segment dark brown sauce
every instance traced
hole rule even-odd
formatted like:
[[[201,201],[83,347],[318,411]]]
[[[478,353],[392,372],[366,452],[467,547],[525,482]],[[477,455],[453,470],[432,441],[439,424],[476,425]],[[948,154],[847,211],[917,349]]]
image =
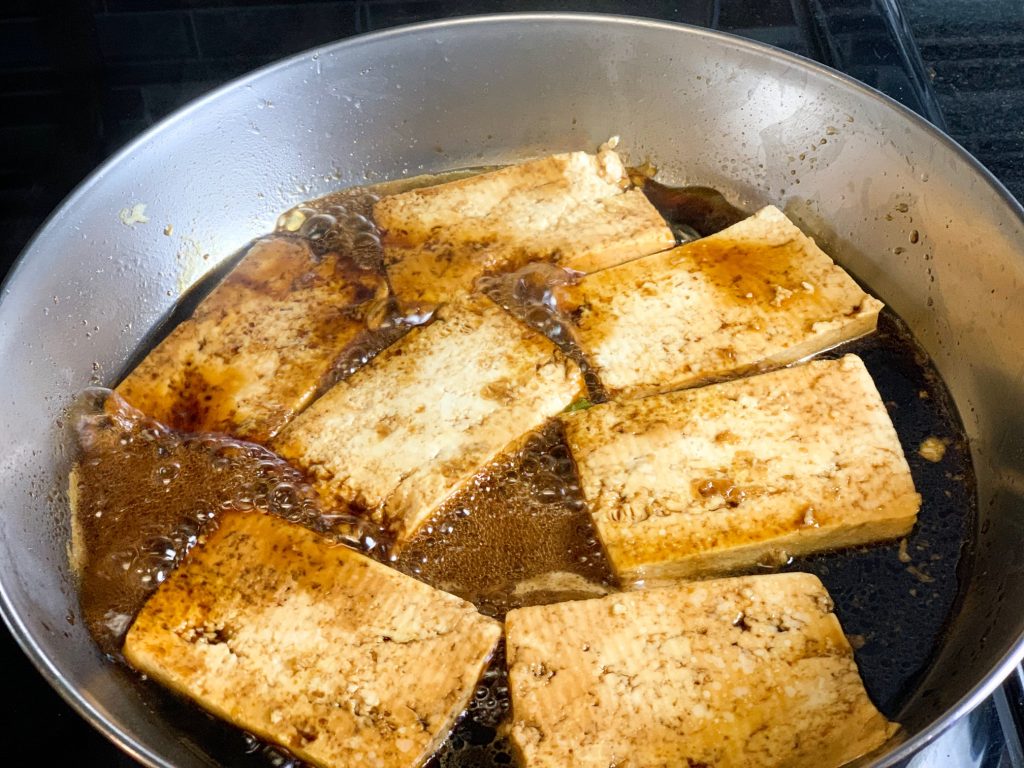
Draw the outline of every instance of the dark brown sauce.
[[[184,433],[165,428],[129,408],[105,390],[86,392],[76,414],[82,452],[73,488],[77,492],[78,552],[85,552],[80,597],[88,626],[101,647],[116,659],[126,626],[148,596],[225,509],[265,509],[342,540],[423,580],[473,601],[484,612],[497,617],[520,605],[590,596],[616,586],[589,522],[560,428],[553,424],[526,439],[520,450],[486,468],[453,497],[396,557],[390,560],[377,531],[356,520],[321,509],[311,489],[297,472],[265,448],[223,436]],[[912,562],[900,560],[898,543],[803,558],[786,567],[817,573],[829,589],[846,632],[866,640],[856,655],[868,692],[886,715],[895,716],[935,651],[960,591],[975,508],[973,474],[962,426],[945,385],[906,327],[891,312],[882,313],[878,334],[828,353],[856,352],[864,359],[888,407],[924,501],[918,523],[905,548]],[[511,751],[498,734],[509,708],[504,658],[498,651],[466,713],[429,766],[435,768],[482,768],[515,764]],[[220,762],[247,766],[298,765],[290,755],[210,716],[150,682],[135,681],[145,687],[150,704],[188,739]],[[370,200],[365,191],[345,191],[311,202],[282,215],[278,235],[309,240],[320,254],[355,246],[355,235],[336,232],[339,227],[366,232],[367,209],[352,202]],[[505,306],[578,357],[569,329],[546,309],[557,268],[537,267],[482,286]],[[370,327],[391,334],[429,318],[430,308],[403,307],[394,301]],[[945,456],[936,464],[919,458],[917,448],[929,435],[949,440]],[[372,345],[337,363],[334,379],[349,375],[377,352]],[[735,214],[724,208],[723,219],[692,220],[686,225],[705,235]],[[367,266],[379,259],[379,249],[366,237],[358,243]],[[708,493],[731,494],[727,479],[709,478]],[[183,304],[194,306],[213,283],[206,280]],[[591,376],[591,401],[602,399],[599,383]]]
[[[363,547],[370,532],[361,521],[345,516],[323,514],[315,494],[299,472],[264,447],[220,435],[184,433],[172,430],[141,414],[110,390],[94,389],[82,394],[74,412],[80,451],[71,492],[76,501],[76,531],[74,553],[80,572],[80,600],[85,623],[101,648],[111,655],[119,654],[126,630],[148,597],[226,510],[262,510]]]
[[[502,457],[475,476],[469,484],[449,499],[403,550],[394,563],[397,568],[436,587],[471,601],[485,614],[501,619],[507,611],[521,606],[598,596],[612,590],[615,583],[586,509],[560,422],[553,422],[539,432],[528,437],[519,451]]]
[[[739,222],[750,214],[729,203],[722,193],[715,189],[701,186],[672,187],[661,184],[631,169],[630,178],[640,186],[647,198],[669,224],[680,242],[708,236]]]

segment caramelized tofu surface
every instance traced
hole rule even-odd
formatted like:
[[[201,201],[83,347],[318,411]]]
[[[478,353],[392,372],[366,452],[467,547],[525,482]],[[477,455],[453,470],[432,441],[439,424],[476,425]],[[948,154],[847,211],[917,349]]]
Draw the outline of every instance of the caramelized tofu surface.
[[[777,209],[771,206],[720,232],[666,252],[645,257],[586,276],[576,285],[555,288],[559,304],[573,319],[577,340],[610,395],[617,398],[637,397],[729,378],[743,373],[785,365],[874,330],[882,304],[870,296]]]
[[[584,273],[674,246],[674,235],[640,189],[631,189],[621,158],[609,149],[595,155],[579,152],[554,155],[440,185],[413,190],[381,199],[374,208],[375,221],[382,230],[387,270],[396,295],[405,300],[437,302],[448,299],[458,291],[471,289],[475,278],[485,272],[511,271],[533,261],[545,261]]]
[[[293,524],[263,513],[227,513],[211,535],[147,602],[128,634],[123,653],[132,666],[233,724],[280,745],[312,765],[337,768],[367,764],[384,768],[416,768],[434,752],[466,705],[501,634],[501,624],[478,614],[470,603],[437,590]]]
[[[710,766],[717,768],[835,768],[882,745],[898,729],[875,709],[864,690],[851,650],[823,585],[811,574],[791,573],[726,579],[514,610],[505,619],[512,712],[511,736],[524,768],[603,768],[632,765],[654,768]]]
[[[288,427],[273,444],[275,450],[307,473],[328,507],[342,507],[384,523],[402,543],[451,494],[505,448],[568,406],[585,388],[579,370],[546,339],[523,326],[486,298],[464,295],[441,308],[432,324],[416,329],[348,379],[337,384]]]
[[[367,337],[366,316],[375,299],[383,299],[388,293],[385,277],[377,270],[361,268],[343,255],[332,253],[318,258],[302,240],[278,236],[259,239],[227,277],[200,303],[193,315],[175,328],[117,387],[117,392],[144,413],[176,429],[200,432],[222,432],[257,442],[266,442],[309,404],[338,361]]]
[[[823,360],[726,383],[620,403],[605,404],[562,417],[589,510],[615,572],[624,584],[707,577],[752,567],[759,562],[773,563],[791,556],[891,539],[906,535],[914,525],[920,501],[897,436],[884,405],[862,361],[852,354],[837,360]]]

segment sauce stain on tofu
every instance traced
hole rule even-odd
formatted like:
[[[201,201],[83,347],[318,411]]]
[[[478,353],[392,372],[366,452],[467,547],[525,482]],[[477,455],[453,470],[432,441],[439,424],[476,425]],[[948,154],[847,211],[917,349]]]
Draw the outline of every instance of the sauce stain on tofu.
[[[117,387],[118,393],[139,409],[172,428],[200,432],[222,432],[257,442],[266,442],[311,402],[340,360],[353,350],[361,350],[361,357],[373,357],[366,320],[369,312],[389,295],[386,280],[379,268],[364,267],[340,251],[319,255],[306,239],[279,235],[258,240],[229,275],[200,303],[193,315],[175,328]]]
[[[589,272],[674,246],[672,231],[639,189],[629,189],[629,178],[619,156],[608,148],[595,155],[579,152],[554,155],[464,179],[382,198],[374,207],[374,217],[383,232],[384,256],[389,277],[397,296],[403,300],[437,302],[472,287],[474,279],[485,272],[512,271],[532,261],[546,261],[580,272]]]
[[[470,604],[403,575],[301,527],[258,512],[225,514],[214,532],[149,600],[129,631],[123,652],[131,665],[222,718],[282,746],[314,766],[374,765],[383,768],[417,768],[433,754],[467,704],[501,634],[501,624],[478,614]]]
[[[848,355],[838,360],[823,360],[736,381],[621,403],[605,404],[562,417],[590,512],[616,574],[624,584],[645,580],[698,578],[749,568],[781,554],[796,555],[898,538],[913,528],[920,502],[895,430],[870,377],[859,357]]]
[[[557,304],[572,319],[577,341],[611,397],[635,397],[703,384],[748,372],[786,365],[874,330],[882,304],[862,291],[854,281],[777,209],[769,205],[751,217],[720,232],[663,253],[648,256],[586,276],[575,285],[556,287]]]
[[[373,363],[332,388],[273,441],[273,448],[308,474],[328,508],[344,508],[377,520],[390,529],[400,544],[410,537],[440,504],[504,449],[570,404],[584,388],[580,371],[547,340],[517,322],[485,297],[463,295],[439,310],[433,324],[415,330],[380,355]]]
[[[835,768],[882,745],[898,728],[878,712],[866,695],[850,648],[822,582],[810,574],[794,573],[719,580],[511,611],[505,622],[513,716],[510,733],[524,768],[607,768],[614,765],[671,768],[705,766],[717,768]]]

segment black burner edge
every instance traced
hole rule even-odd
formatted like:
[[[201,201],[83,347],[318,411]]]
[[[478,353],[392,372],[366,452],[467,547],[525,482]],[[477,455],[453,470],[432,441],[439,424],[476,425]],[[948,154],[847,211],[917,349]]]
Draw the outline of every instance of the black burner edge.
[[[943,132],[947,132],[947,125],[925,67],[924,62],[906,16],[898,0],[875,0],[880,13],[888,28],[893,45],[897,48],[911,87],[921,105],[921,114]]]

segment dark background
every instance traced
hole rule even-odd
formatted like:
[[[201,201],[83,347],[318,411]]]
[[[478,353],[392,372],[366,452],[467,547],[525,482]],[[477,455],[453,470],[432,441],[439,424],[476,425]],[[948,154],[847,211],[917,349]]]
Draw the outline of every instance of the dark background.
[[[179,106],[220,83],[293,52],[355,34],[428,19],[474,13],[522,10],[591,10],[634,14],[709,26],[762,40],[826,62],[890,93],[907,67],[885,59],[894,55],[883,18],[903,15],[921,56],[915,65],[930,87],[951,134],[1020,196],[1024,189],[1024,4],[1021,0],[902,0],[794,0],[658,0],[567,2],[480,0],[459,3],[442,0],[382,0],[292,3],[233,0],[83,0],[66,3],[7,0],[0,2],[0,241],[0,275],[40,223],[79,180],[122,144]],[[938,123],[933,109],[919,110]]]
[[[342,0],[338,2],[271,2],[220,0],[86,0],[66,3],[0,0],[0,277],[47,215],[79,181],[124,143],[184,103],[227,80],[286,55],[347,36],[413,22],[458,15],[523,10],[572,10],[623,13],[702,25],[761,40],[822,61],[889,93],[945,129],[986,165],[1021,199],[1024,191],[1024,0],[661,0],[565,2],[402,0]],[[5,669],[6,755],[29,750],[44,764],[135,766],[77,717],[41,679],[3,629],[0,648]]]

